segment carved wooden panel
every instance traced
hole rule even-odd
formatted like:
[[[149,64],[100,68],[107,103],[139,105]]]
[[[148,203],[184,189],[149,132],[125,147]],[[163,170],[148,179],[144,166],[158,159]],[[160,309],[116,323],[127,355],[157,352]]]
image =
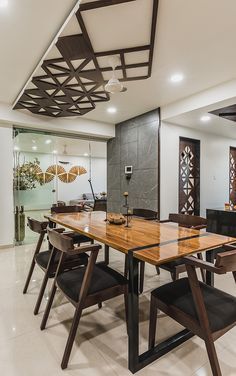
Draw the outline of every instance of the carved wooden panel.
[[[112,50],[96,51],[96,47],[91,42],[89,30],[86,26],[85,17],[92,10],[120,5],[127,6],[136,0],[104,0],[100,1],[93,1],[80,5],[79,9],[76,13],[76,22],[81,32],[80,34],[60,36],[55,46],[60,57],[51,59],[44,60],[41,66],[41,74],[34,76],[14,105],[14,109],[20,109],[27,110],[35,114],[43,115],[53,117],[66,117],[81,116],[95,109],[97,104],[110,101],[110,95],[105,91],[104,86],[111,77],[112,73],[112,69],[109,63],[109,57],[114,56],[118,57],[120,61],[120,65],[116,67],[116,72],[119,79],[122,82],[141,80],[147,79],[151,77],[153,61],[154,46],[156,31],[159,0],[153,0],[149,43],[144,45],[143,44],[126,47],[126,42],[124,39],[124,47]],[[143,52],[145,56],[142,61],[137,60],[136,53]],[[129,59],[133,56],[134,63],[129,63]],[[109,79],[105,74],[109,73]]]
[[[229,158],[229,201],[231,205],[235,205],[235,203],[233,202],[236,194],[232,192],[236,192],[236,148],[234,147],[230,147]]]
[[[179,213],[194,215],[200,215],[200,141],[181,137],[180,139],[179,158]]]

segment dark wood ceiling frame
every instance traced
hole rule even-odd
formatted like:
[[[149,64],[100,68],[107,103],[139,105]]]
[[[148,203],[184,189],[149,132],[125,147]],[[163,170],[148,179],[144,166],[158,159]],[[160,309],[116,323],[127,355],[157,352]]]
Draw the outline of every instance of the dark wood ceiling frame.
[[[236,122],[236,104],[228,106],[222,108],[209,112],[210,113],[220,117],[231,121]]]
[[[110,66],[99,67],[99,58],[115,55],[120,57],[120,66],[116,67],[116,71],[120,71],[122,76],[119,80],[123,82],[146,79],[150,77],[152,72],[153,57],[155,40],[158,10],[159,0],[153,0],[152,21],[150,29],[150,40],[149,44],[145,45],[100,52],[95,52],[94,47],[91,43],[87,29],[82,16],[83,12],[94,10],[104,7],[130,3],[137,0],[101,0],[88,3],[82,4],[76,14],[77,20],[81,29],[82,34],[59,37],[56,46],[62,56],[61,58],[44,60],[42,67],[46,75],[33,77],[32,82],[35,88],[31,89],[26,89],[13,109],[27,109],[33,113],[53,117],[60,117],[81,116],[95,109],[97,103],[110,100],[110,95],[103,89],[106,82],[103,77],[103,72],[108,72],[112,70]],[[126,64],[126,54],[136,53],[141,51],[148,51],[148,56],[147,60],[139,63]],[[129,71],[135,69],[146,68],[146,73],[142,75],[131,74]]]

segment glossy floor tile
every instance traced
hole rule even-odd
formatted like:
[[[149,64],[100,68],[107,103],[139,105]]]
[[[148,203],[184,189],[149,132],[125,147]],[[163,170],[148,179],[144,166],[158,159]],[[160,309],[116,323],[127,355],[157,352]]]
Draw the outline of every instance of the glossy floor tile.
[[[47,328],[41,332],[39,328],[50,287],[46,290],[39,316],[32,315],[43,273],[36,267],[27,295],[23,295],[22,291],[35,245],[27,245],[0,251],[0,297],[1,301],[0,318],[0,375],[8,376],[77,375],[98,376],[103,375],[116,376],[131,375],[127,368],[127,337],[124,311],[123,298],[119,297],[105,303],[100,311],[95,306],[84,311],[71,357],[68,369],[63,371],[59,368],[74,309],[58,292],[54,306],[49,317]],[[154,376],[207,376],[211,374],[205,347],[203,341],[195,337],[152,364],[137,373],[137,375]],[[144,352],[147,348],[147,340],[150,291],[154,288],[171,280],[167,272],[161,270],[161,275],[157,276],[154,266],[146,265],[145,278],[145,290],[140,299],[140,349]],[[216,347],[219,357],[223,375],[228,376],[236,376],[236,329],[234,329],[216,342]],[[171,319],[160,313],[159,317],[157,335],[158,342],[179,331],[181,327]],[[235,285],[231,275],[216,277],[216,286],[235,295],[236,291]],[[123,272],[124,262],[124,255],[111,250],[111,266],[119,271]],[[47,248],[46,241],[42,247]]]

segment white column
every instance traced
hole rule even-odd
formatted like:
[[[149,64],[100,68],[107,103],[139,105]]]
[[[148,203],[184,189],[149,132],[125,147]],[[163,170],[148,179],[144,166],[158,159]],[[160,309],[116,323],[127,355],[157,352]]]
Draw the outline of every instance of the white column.
[[[12,127],[4,127],[0,125],[0,248],[11,245],[13,244],[14,234],[14,227],[13,186],[13,146],[12,131]]]

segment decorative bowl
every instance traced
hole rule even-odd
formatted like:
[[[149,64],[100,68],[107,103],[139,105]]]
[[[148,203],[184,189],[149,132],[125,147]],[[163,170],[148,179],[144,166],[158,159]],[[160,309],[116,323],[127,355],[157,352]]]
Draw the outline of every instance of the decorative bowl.
[[[107,219],[110,224],[112,224],[121,225],[125,223],[125,218],[122,214],[114,213],[110,213],[107,215]]]

